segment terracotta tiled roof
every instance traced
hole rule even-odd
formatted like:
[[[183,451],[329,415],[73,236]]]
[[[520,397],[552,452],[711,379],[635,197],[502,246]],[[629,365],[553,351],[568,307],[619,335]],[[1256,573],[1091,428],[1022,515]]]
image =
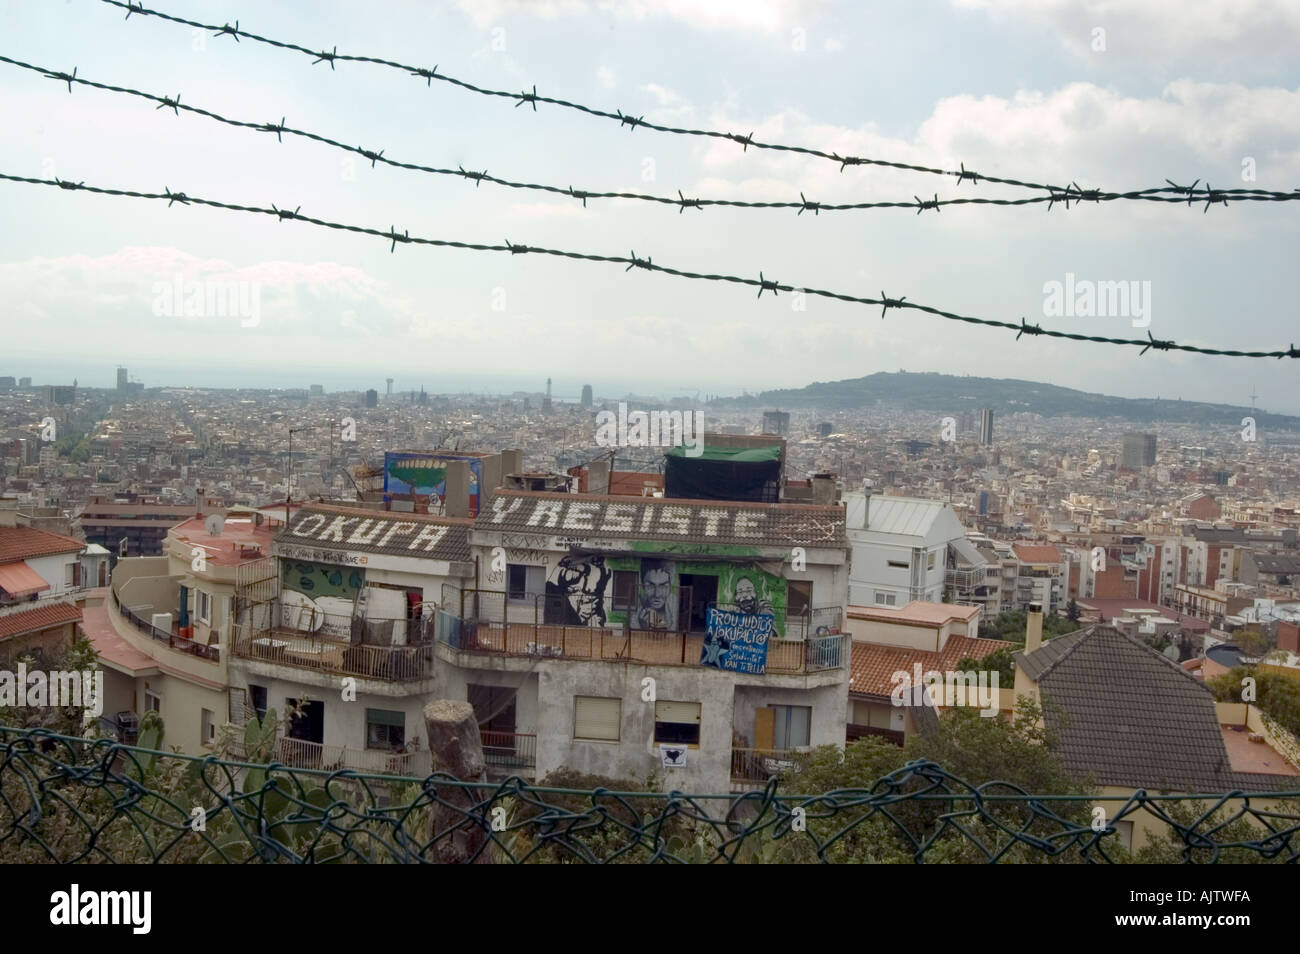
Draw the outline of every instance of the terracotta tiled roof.
[[[1035,545],[1018,543],[1013,545],[1013,549],[1018,559],[1023,563],[1036,564],[1049,564],[1064,562],[1057,547],[1050,545]]]
[[[892,677],[895,672],[904,671],[911,677],[915,664],[920,663],[922,673],[932,670],[947,672],[956,669],[956,664],[963,658],[982,659],[993,651],[1013,645],[1009,642],[952,635],[940,652],[864,642],[853,642],[852,649],[850,693],[888,697],[898,684]]]
[[[70,552],[80,552],[87,544],[73,538],[43,530],[27,527],[0,527],[0,564],[44,556]]]
[[[0,640],[72,622],[79,622],[82,618],[82,611],[74,605],[67,603],[52,603],[32,609],[0,616]]]
[[[237,566],[269,555],[273,531],[268,525],[257,525],[251,517],[241,515],[225,517],[220,534],[212,535],[207,532],[206,517],[196,516],[170,529],[171,535],[193,548],[199,548],[205,552],[207,561],[222,566]]]

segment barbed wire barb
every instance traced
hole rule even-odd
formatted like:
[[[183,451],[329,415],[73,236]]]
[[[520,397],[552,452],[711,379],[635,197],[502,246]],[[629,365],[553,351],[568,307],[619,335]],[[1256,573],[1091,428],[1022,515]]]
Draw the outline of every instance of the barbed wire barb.
[[[909,301],[906,296],[891,298],[882,291],[880,298],[875,299],[828,290],[794,285],[785,288],[802,288],[805,294],[850,303],[881,306],[882,320],[889,308],[915,310],[932,316],[989,328],[996,328],[1074,341],[1136,347],[1144,349],[1169,350],[1208,355],[1244,357],[1296,357],[1294,345],[1287,350],[1253,351],[1213,348],[1154,339],[1149,331],[1146,339],[1129,339],[1028,326],[1022,316],[1020,323],[964,315]],[[297,209],[292,213],[274,206],[267,208],[232,203],[175,193],[166,188],[160,193],[89,186],[79,183],[77,190],[103,195],[152,200],[167,200],[169,206],[177,201],[228,210],[290,218],[328,229],[381,237],[392,242],[391,252],[398,242],[476,251],[509,252],[514,246],[499,245],[412,236],[407,231],[399,235],[392,225],[388,231],[301,215]],[[779,286],[761,273],[758,279],[732,275],[697,272],[653,263],[650,257],[639,258],[633,250],[630,257],[604,255],[530,246],[528,252],[587,262],[626,264],[625,271],[640,268],[679,278],[746,285],[776,293]],[[26,177],[0,172],[0,180],[23,184],[73,188],[63,180]]]
[[[799,215],[806,211],[851,211],[906,208],[939,210],[945,205],[986,205],[1012,207],[1046,202],[1049,209],[1059,200],[1068,206],[1084,197],[1073,184],[1062,190],[1052,186],[1046,194],[1012,198],[976,197],[964,198],[922,200],[914,194],[911,201],[872,201],[845,203],[812,202],[801,192],[799,201],[754,201],[700,197],[686,199],[680,188],[677,197],[627,192],[605,192],[524,181],[514,181],[481,173],[467,173],[462,165],[455,169],[443,169],[386,157],[386,150],[351,145],[314,132],[288,127],[284,116],[278,124],[229,118],[214,111],[180,102],[180,98],[97,82],[0,55],[0,62],[72,84],[140,98],[177,113],[182,111],[230,126],[264,132],[275,132],[280,143],[285,133],[368,159],[372,168],[381,163],[389,167],[435,175],[473,177],[477,185],[484,181],[503,188],[537,191],[574,198],[591,199],[628,199],[656,204],[698,208],[713,206],[758,210],[794,208]],[[1201,194],[1165,180],[1166,185],[1123,193],[1105,193],[1090,189],[1085,196],[1099,202],[1126,200],[1173,203],[1201,198]],[[1244,190],[1214,190],[1214,201],[1230,196],[1243,201],[1300,201],[1300,190],[1281,192],[1254,189]],[[976,174],[963,169],[970,178]]]

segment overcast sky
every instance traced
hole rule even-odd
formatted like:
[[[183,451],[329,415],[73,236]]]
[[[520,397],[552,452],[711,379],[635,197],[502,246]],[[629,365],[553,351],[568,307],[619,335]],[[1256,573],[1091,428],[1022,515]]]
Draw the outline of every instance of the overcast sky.
[[[148,384],[373,387],[492,390],[541,389],[548,375],[562,397],[592,382],[599,392],[730,393],[903,370],[1031,379],[1110,394],[1223,401],[1300,414],[1297,362],[1184,356],[1012,336],[926,316],[810,298],[800,313],[789,296],[569,260],[410,246],[252,215],[0,182],[0,373],[109,386],[118,362]],[[1196,3],[1021,0],[918,0],[890,5],[772,0],[273,4],[155,0],[162,11],[317,47],[423,65],[482,86],[556,96],[673,125],[726,130],[836,152],[1118,191],[1176,182],[1288,190],[1300,185],[1300,3],[1247,0]],[[956,312],[1102,334],[1271,351],[1300,339],[1294,295],[1299,203],[1173,206],[1123,202],[1070,208],[946,207],[939,213],[898,209],[795,215],[794,210],[679,209],[624,200],[588,202],[379,166],[310,141],[236,129],[114,93],[68,86],[0,63],[0,171],[144,191],[176,190],[229,202],[296,208],[320,218],[444,239],[537,245],[601,254],[651,256],[654,263],[873,296],[881,292]],[[1002,187],[830,162],[637,129],[543,104],[536,111],[369,64],[314,65],[303,55],[212,36],[89,0],[32,4],[0,0],[0,54],[89,79],[171,96],[239,120],[286,123],[406,161],[581,189],[760,200],[864,201],[1022,193]],[[1044,317],[1045,282],[1080,280],[1151,282],[1149,328],[1124,317]],[[156,314],[156,285],[176,279],[257,282],[259,320]],[[1242,182],[1247,157],[1257,179]]]

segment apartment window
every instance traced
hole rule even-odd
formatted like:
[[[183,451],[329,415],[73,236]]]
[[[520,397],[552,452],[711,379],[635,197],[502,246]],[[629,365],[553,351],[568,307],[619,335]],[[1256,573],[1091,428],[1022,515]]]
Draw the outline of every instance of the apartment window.
[[[368,708],[366,712],[367,731],[366,738],[366,747],[373,749],[395,750],[404,744],[405,727],[405,716],[403,712]]]
[[[75,586],[75,571],[77,564],[73,563],[65,564],[65,579],[64,583],[65,587],[71,587]]]
[[[514,564],[507,564],[507,592],[509,600],[529,600],[545,592],[545,568],[538,566],[529,566]]]
[[[888,560],[887,565],[892,568],[906,569],[910,569],[910,564],[904,561]]]
[[[205,708],[201,710],[201,742],[205,745],[212,745],[215,741],[215,716],[213,711]]]
[[[255,712],[259,722],[265,718],[268,707],[268,691],[267,687],[249,684],[249,695]]]
[[[162,697],[158,694],[149,690],[145,690],[145,711],[157,712],[161,712]]]
[[[786,750],[810,745],[811,707],[803,706],[771,706],[774,713],[774,748],[778,750]]]
[[[786,610],[787,618],[794,617],[802,617],[809,614],[812,600],[812,581],[787,581],[787,606]]]
[[[935,568],[937,555],[935,551],[931,551],[928,555],[927,565],[927,569],[932,570]]]
[[[1116,829],[1115,836],[1123,847],[1131,851],[1132,847],[1133,830],[1134,824],[1132,821],[1121,820],[1113,823],[1112,827]]]
[[[209,594],[201,590],[195,590],[195,615],[199,621],[206,624],[210,624],[211,620],[212,598]]]
[[[874,602],[878,605],[883,605],[892,606],[896,604],[896,598],[894,593],[883,591],[875,591],[874,596]]]
[[[574,697],[574,740],[618,741],[620,737],[621,700],[617,698],[583,697]]]
[[[636,605],[636,597],[638,585],[638,576],[637,571],[623,570],[613,572],[613,608],[617,610],[626,610]]]
[[[701,710],[701,703],[662,701],[655,701],[655,741],[661,743],[698,745],[700,740]]]

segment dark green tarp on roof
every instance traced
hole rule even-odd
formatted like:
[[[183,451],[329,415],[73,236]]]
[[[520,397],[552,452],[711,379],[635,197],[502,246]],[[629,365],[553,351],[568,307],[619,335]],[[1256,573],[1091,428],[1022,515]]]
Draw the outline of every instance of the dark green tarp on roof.
[[[780,459],[781,445],[773,445],[754,448],[736,448],[714,447],[705,445],[698,457],[687,453],[689,449],[684,446],[673,447],[667,452],[667,456],[680,457],[698,460],[713,460],[752,463],[776,461]]]

